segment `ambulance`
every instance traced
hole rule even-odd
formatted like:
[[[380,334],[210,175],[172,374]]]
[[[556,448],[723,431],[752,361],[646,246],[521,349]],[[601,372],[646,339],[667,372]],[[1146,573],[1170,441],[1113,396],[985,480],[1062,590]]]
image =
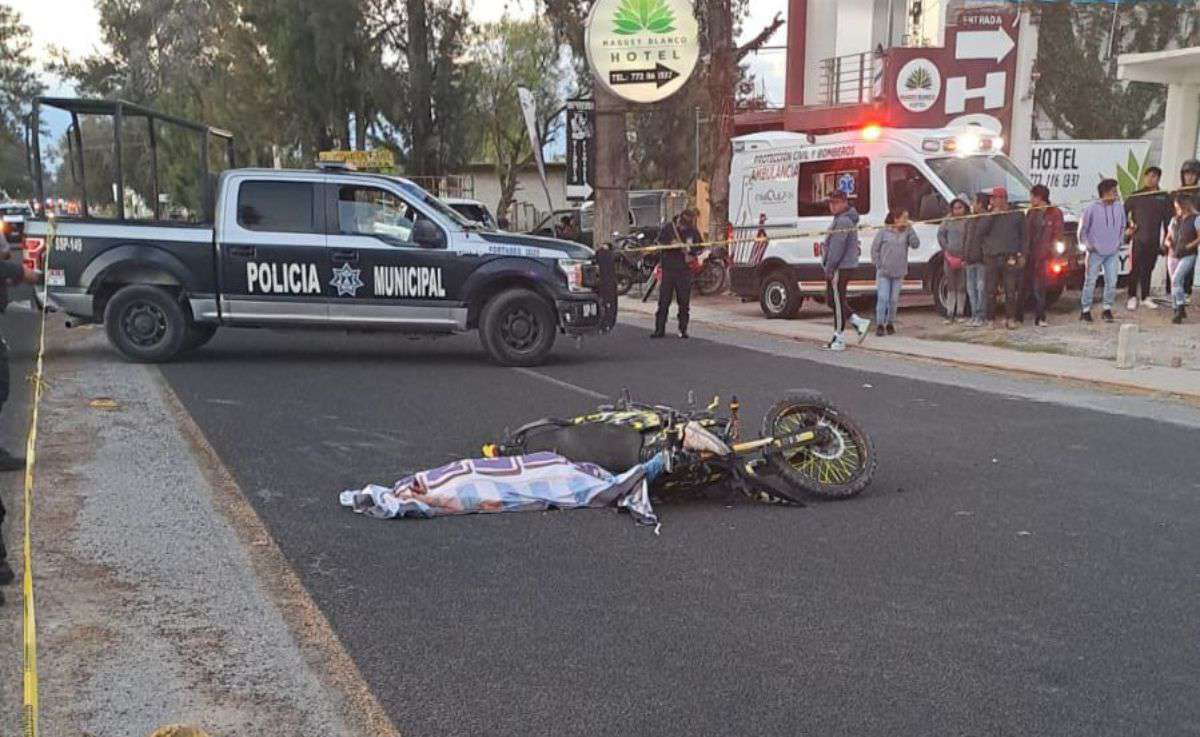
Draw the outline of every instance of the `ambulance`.
[[[956,197],[969,201],[1004,186],[1015,208],[1029,205],[1031,182],[1003,152],[1004,139],[978,126],[937,129],[900,129],[872,126],[822,135],[777,131],[759,132],[735,138],[730,177],[731,290],[745,301],[757,300],[768,318],[793,318],[807,298],[824,302],[825,288],[820,248],[831,219],[827,201],[830,192],[841,190],[860,215],[862,257],[848,288],[851,303],[868,304],[874,299],[874,269],[869,258],[871,242],[890,208],[901,204],[908,209],[921,245],[911,253],[903,293],[929,293],[941,311],[948,299],[937,235],[937,221],[948,214],[949,204]],[[1058,299],[1073,274],[1082,269],[1083,255],[1076,242],[1078,216],[1064,208],[1065,232],[1049,264],[1048,304]]]

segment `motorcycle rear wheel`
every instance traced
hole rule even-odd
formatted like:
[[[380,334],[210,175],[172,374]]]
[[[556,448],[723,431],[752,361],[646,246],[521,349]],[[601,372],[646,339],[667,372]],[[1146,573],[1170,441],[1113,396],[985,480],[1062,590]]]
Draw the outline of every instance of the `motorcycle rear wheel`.
[[[830,432],[831,440],[823,445],[803,445],[790,448],[773,449],[764,455],[777,473],[797,488],[814,495],[827,498],[848,498],[861,493],[870,483],[876,469],[877,460],[874,444],[855,419],[832,405],[820,393],[801,391],[789,393],[771,408],[763,420],[762,435],[777,437],[790,435],[810,428],[823,427]]]

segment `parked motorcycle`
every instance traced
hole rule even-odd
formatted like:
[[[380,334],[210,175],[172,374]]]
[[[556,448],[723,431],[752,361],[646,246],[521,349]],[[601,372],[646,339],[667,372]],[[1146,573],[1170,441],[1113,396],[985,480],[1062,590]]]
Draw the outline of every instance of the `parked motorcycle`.
[[[614,235],[613,246],[618,295],[626,295],[635,284],[646,284],[652,276],[658,260],[657,253],[633,250],[645,242],[645,233],[632,233],[624,236]]]
[[[552,451],[576,461],[594,463],[617,474],[668,449],[672,461],[670,471],[657,480],[653,490],[664,492],[694,489],[726,481],[751,497],[767,496],[800,503],[806,494],[829,498],[847,498],[858,494],[868,486],[877,467],[874,444],[858,422],[814,391],[795,389],[774,404],[763,419],[761,436],[744,441],[737,397],[730,402],[728,416],[718,416],[719,398],[702,409],[684,409],[633,402],[626,393],[620,401],[572,419],[541,419],[507,434],[500,442],[484,446],[484,456],[492,457]],[[685,436],[701,428],[712,440],[703,452],[685,448]]]

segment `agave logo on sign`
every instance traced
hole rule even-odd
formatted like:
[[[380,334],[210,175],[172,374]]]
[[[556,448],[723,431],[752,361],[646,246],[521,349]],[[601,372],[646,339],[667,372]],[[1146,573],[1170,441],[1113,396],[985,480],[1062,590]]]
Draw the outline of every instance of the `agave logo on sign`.
[[[614,33],[622,35],[633,35],[643,30],[659,34],[669,33],[675,30],[674,24],[675,16],[665,0],[623,0],[613,17]]]
[[[586,29],[586,47],[588,62],[596,79],[617,96],[633,102],[652,103],[666,98],[678,91],[693,73],[699,57],[698,28],[692,0],[596,0],[588,17]]]
[[[901,68],[896,81],[897,88],[896,92],[898,100],[903,107],[912,112],[923,112],[933,107],[940,95],[942,83],[940,71],[931,60],[923,58],[917,58],[911,60]]]

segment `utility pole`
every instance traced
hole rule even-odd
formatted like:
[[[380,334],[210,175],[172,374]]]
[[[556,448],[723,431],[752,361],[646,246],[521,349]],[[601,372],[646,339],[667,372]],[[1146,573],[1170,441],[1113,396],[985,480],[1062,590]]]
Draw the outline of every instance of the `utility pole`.
[[[593,246],[598,247],[610,238],[613,232],[626,233],[629,227],[628,216],[628,185],[630,177],[628,157],[628,145],[625,120],[625,103],[609,91],[605,85],[597,83],[594,87],[595,111],[595,138],[596,160],[594,202],[594,223]]]

